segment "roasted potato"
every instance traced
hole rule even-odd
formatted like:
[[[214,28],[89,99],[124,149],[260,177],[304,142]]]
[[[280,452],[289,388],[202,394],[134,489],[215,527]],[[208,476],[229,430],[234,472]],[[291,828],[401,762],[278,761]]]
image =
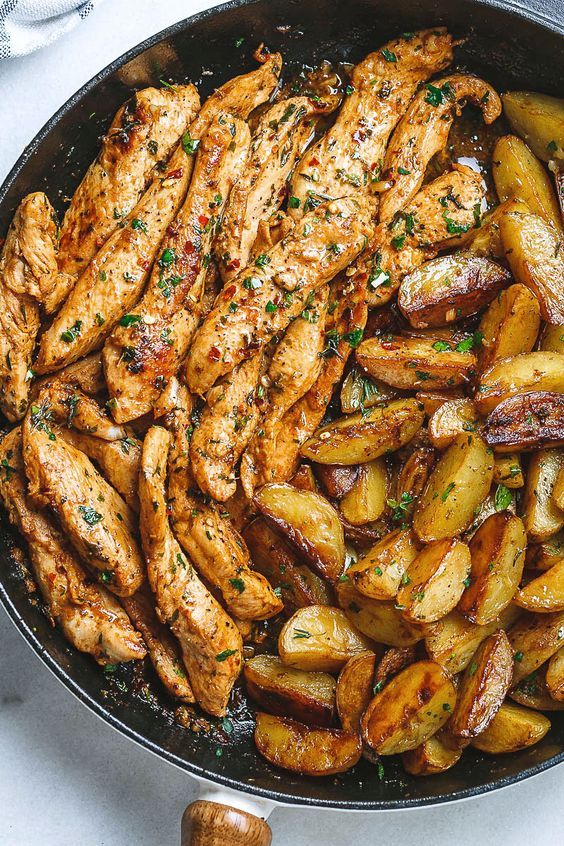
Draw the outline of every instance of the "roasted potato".
[[[501,402],[511,397],[529,392],[549,392],[564,393],[564,354],[539,351],[522,354],[496,362],[481,375],[474,401],[479,413],[488,414]]]
[[[560,647],[564,638],[564,612],[549,614],[531,614],[526,612],[507,632],[515,658],[513,681],[514,686],[532,673],[554,654]]]
[[[480,227],[471,229],[461,237],[461,244],[467,252],[491,258],[504,258],[504,250],[501,238],[499,222],[502,216],[510,211],[520,211],[528,214],[529,209],[524,203],[514,199],[510,199],[497,206],[488,214],[483,217]]]
[[[546,664],[534,672],[520,681],[508,694],[511,699],[519,704],[535,710],[550,711],[557,711],[564,710],[564,703],[552,697],[546,683]]]
[[[463,750],[449,748],[441,739],[441,731],[437,734],[433,735],[415,748],[402,754],[402,764],[408,773],[415,776],[423,776],[439,774],[449,769],[457,763],[461,756]]]
[[[481,370],[485,370],[498,360],[529,352],[533,349],[540,329],[540,310],[539,303],[534,293],[524,284],[515,284],[502,291],[492,301],[482,316],[479,326],[481,341],[479,352],[479,362]]]
[[[245,661],[244,676],[247,690],[252,699],[262,708],[270,713],[280,716],[288,716],[307,724],[329,727],[333,724],[336,708],[336,682],[330,674],[319,672],[309,672],[285,666],[279,657],[272,655],[260,655]]]
[[[435,455],[433,449],[424,446],[415,449],[411,454],[401,469],[397,478],[396,501],[402,503],[404,512],[411,514],[416,501],[423,491],[434,462]]]
[[[540,570],[544,571],[549,569],[561,560],[564,556],[564,532],[558,532],[547,540],[536,544],[529,544],[526,555],[526,567],[533,570]]]
[[[537,157],[543,161],[548,162],[553,160],[560,161],[564,160],[564,101],[555,97],[535,92],[527,92],[517,91],[504,94],[502,98],[505,115],[511,127],[530,147]]]
[[[351,465],[330,465],[318,464],[316,468],[315,472],[325,493],[332,499],[340,499],[346,495],[353,487],[359,476],[359,466]]]
[[[510,212],[501,219],[500,228],[505,254],[516,281],[528,286],[538,298],[543,319],[552,324],[564,324],[564,251],[562,247],[562,232],[554,229],[540,215]]]
[[[349,658],[361,652],[372,650],[372,643],[353,625],[342,610],[327,606],[317,606],[302,607],[286,622],[279,635],[278,650],[283,663],[287,666],[309,671],[330,672],[338,672]]]
[[[301,450],[302,455],[318,463],[351,465],[361,463],[365,463],[397,449],[410,441],[421,427],[425,415],[416,400],[410,398],[391,401],[386,406],[373,408],[365,414],[361,412],[346,416],[317,430],[313,437],[305,442]]]
[[[344,533],[336,511],[324,497],[314,492],[298,490],[289,484],[276,483],[264,485],[255,495],[254,503],[269,524],[285,536],[311,566],[315,568],[322,576],[332,581],[336,580],[342,572],[345,559]]]
[[[564,645],[551,657],[548,663],[545,680],[548,691],[553,699],[564,704]]]
[[[564,324],[545,324],[541,334],[539,349],[545,351],[560,353],[564,354]]]
[[[448,719],[456,701],[456,689],[451,677],[442,666],[431,660],[424,660],[412,664],[396,676],[373,698],[361,720],[361,729],[364,742],[380,755],[398,754],[414,749],[438,731]]]
[[[527,610],[539,613],[544,613],[564,611],[564,558],[552,567],[522,587],[515,595],[514,600],[517,605]]]
[[[403,578],[397,596],[397,605],[401,608],[404,618],[413,623],[423,622],[428,623],[435,622],[448,614],[457,604],[462,594],[471,567],[470,550],[466,544],[455,538],[436,541],[426,545],[409,566]]]
[[[256,716],[256,723],[254,738],[258,752],[271,763],[283,769],[309,776],[327,776],[346,771],[357,763],[361,754],[361,742],[358,734],[350,733],[341,730],[328,728],[312,728],[292,719],[258,712]]]
[[[398,294],[398,302],[399,308],[412,326],[420,328],[444,326],[476,313],[489,303],[509,281],[510,275],[502,266],[485,257],[469,253],[459,253],[430,260],[406,276],[401,282]]]
[[[388,401],[397,397],[398,392],[387,384],[371,378],[358,367],[353,366],[343,381],[340,398],[341,402],[341,409],[344,414],[352,413],[375,406],[380,403]]]
[[[557,478],[564,464],[564,449],[539,450],[530,457],[522,505],[524,513],[523,520],[529,539],[535,541],[543,541],[548,539],[564,527],[564,513],[558,508],[553,499],[553,489]]]
[[[564,445],[564,394],[545,391],[535,391],[507,398],[494,408],[487,418],[482,434],[486,443],[498,453],[505,453],[515,451],[526,451],[544,447]]]
[[[472,740],[472,746],[483,752],[494,755],[514,752],[531,746],[538,742],[544,737],[551,727],[550,720],[543,715],[529,709],[505,701],[501,706],[487,728],[480,734]]]
[[[498,484],[502,484],[509,489],[516,489],[524,487],[524,477],[520,457],[518,453],[502,453],[496,455],[494,459],[494,474],[493,481]]]
[[[386,535],[357,559],[346,571],[347,576],[357,590],[365,596],[375,599],[394,599],[407,569],[415,558],[418,552],[415,536],[410,529],[399,529]]]
[[[558,508],[564,511],[564,467],[559,473],[553,488],[553,497],[554,501]]]
[[[413,514],[413,527],[420,540],[425,543],[455,536],[469,527],[472,522],[475,510],[487,496],[493,477],[493,458],[482,439],[476,433],[458,436],[435,465]]]
[[[525,530],[521,519],[507,511],[502,511],[491,515],[485,520],[470,541],[471,567],[469,582],[458,604],[458,609],[468,620],[479,625],[486,625],[494,622],[505,608],[510,604],[521,579],[524,565],[527,540]]]
[[[338,715],[344,731],[360,733],[360,720],[374,694],[374,675],[376,660],[376,654],[366,651],[349,659],[339,674],[336,689],[336,702]]]
[[[478,418],[472,400],[465,398],[446,401],[435,411],[429,421],[429,438],[433,446],[441,450],[446,449],[457,437],[465,432],[475,432],[478,424]]]
[[[395,675],[411,664],[416,660],[416,646],[408,646],[406,647],[391,647],[387,649],[377,663],[374,675],[375,686],[381,689],[389,677]]]
[[[361,526],[378,519],[385,510],[388,496],[388,475],[384,458],[378,458],[360,466],[358,477],[353,486],[344,496],[341,500],[339,508],[345,519],[354,526]]]
[[[301,464],[289,480],[291,485],[303,491],[318,492],[318,487],[312,468],[309,464]]]
[[[462,388],[454,388],[454,389],[438,391],[426,390],[417,391],[416,398],[422,405],[427,416],[431,417],[445,402],[464,398],[464,394]]]
[[[400,647],[412,645],[422,639],[423,635],[422,631],[411,625],[404,619],[392,601],[386,601],[368,598],[355,589],[348,580],[337,585],[337,595],[339,604],[348,618],[356,628],[372,641],[386,645]]]

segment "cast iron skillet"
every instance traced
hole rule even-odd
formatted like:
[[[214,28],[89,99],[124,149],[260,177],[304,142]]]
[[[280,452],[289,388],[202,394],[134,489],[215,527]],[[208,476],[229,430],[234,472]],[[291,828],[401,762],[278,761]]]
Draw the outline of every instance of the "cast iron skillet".
[[[457,50],[457,62],[504,89],[509,87],[562,95],[557,89],[564,76],[564,23],[559,0],[529,0],[529,10],[507,0],[413,0],[408,4],[385,0],[236,0],[183,21],[151,38],[110,65],[69,100],[26,149],[0,191],[0,233],[4,233],[19,200],[30,191],[44,190],[60,212],[96,152],[99,138],[117,108],[135,88],[157,83],[160,78],[195,81],[204,96],[223,81],[254,66],[251,51],[261,41],[283,53],[286,66],[315,65],[323,59],[354,61],[403,31],[445,23],[455,35],[468,38]],[[118,677],[109,678],[87,657],[69,647],[58,629],[52,629],[38,605],[31,603],[19,567],[11,553],[14,540],[4,515],[0,515],[0,598],[19,630],[51,670],[79,699],[121,732],[186,771],[228,787],[287,803],[362,810],[403,808],[445,802],[486,792],[518,781],[564,760],[564,713],[551,715],[553,728],[541,743],[520,753],[494,758],[467,751],[459,765],[443,775],[420,779],[408,776],[393,761],[386,761],[384,780],[379,780],[376,768],[363,761],[352,771],[336,778],[302,778],[278,771],[257,755],[252,742],[252,722],[244,700],[235,705],[235,731],[226,737],[217,726],[208,734],[194,734],[172,720],[172,704],[155,684],[149,699],[142,693],[149,669],[142,678],[131,668],[120,669]]]

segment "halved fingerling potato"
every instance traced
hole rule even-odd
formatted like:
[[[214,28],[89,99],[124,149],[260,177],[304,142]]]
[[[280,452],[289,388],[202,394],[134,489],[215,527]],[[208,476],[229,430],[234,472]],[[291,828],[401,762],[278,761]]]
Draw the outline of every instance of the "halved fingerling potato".
[[[343,381],[340,397],[341,403],[341,409],[344,414],[349,414],[370,408],[379,403],[388,401],[397,397],[398,391],[383,382],[373,379],[365,373],[357,366],[353,366]]]
[[[320,494],[309,491],[301,491],[286,483],[274,483],[265,485],[255,494],[254,503],[268,522],[286,537],[311,566],[315,568],[322,576],[332,581],[336,580],[342,572],[345,559],[344,532],[337,513],[329,502]]]
[[[361,720],[362,737],[366,744],[380,755],[398,754],[414,749],[438,731],[448,719],[456,701],[456,689],[450,675],[442,666],[431,660],[424,660],[412,664],[397,675],[373,698]]]
[[[406,647],[389,647],[378,661],[374,673],[375,693],[382,688],[384,684],[390,676],[394,676],[406,667],[415,662],[416,658],[416,646],[408,646]]]
[[[358,476],[352,487],[340,501],[339,508],[346,520],[353,525],[360,526],[378,519],[385,510],[388,496],[388,475],[384,458],[378,458],[360,466]]]
[[[499,222],[502,216],[510,211],[520,211],[525,213],[529,211],[528,207],[520,201],[515,199],[510,199],[497,206],[488,214],[483,217],[480,227],[471,229],[462,238],[461,243],[466,251],[491,258],[504,258],[504,250],[501,238]]]
[[[468,620],[479,625],[484,625],[494,622],[510,603],[520,582],[524,566],[527,541],[525,529],[521,519],[506,510],[493,514],[485,520],[470,541],[471,567],[469,582],[458,604],[458,609]]]
[[[560,531],[546,540],[535,544],[529,544],[526,556],[526,568],[533,570],[539,570],[544,571],[549,569],[560,561],[564,556],[564,532]]]
[[[511,358],[496,362],[481,375],[474,401],[479,413],[488,414],[501,402],[510,397],[528,392],[546,391],[560,393],[564,393],[564,354],[539,351],[520,354]]]
[[[244,676],[247,690],[252,699],[268,712],[280,716],[288,716],[307,724],[329,727],[333,724],[336,710],[335,694],[336,690],[336,683],[333,677],[326,673],[305,671],[285,666],[279,657],[272,655],[260,655],[245,661]]]
[[[540,327],[540,310],[539,303],[534,293],[524,284],[515,284],[502,291],[492,301],[482,316],[479,326],[481,337],[481,344],[479,350],[479,363],[482,371],[491,366],[495,361],[531,351],[536,342]]]
[[[495,455],[494,461],[494,473],[493,482],[501,484],[510,489],[515,489],[522,488],[525,482],[520,457],[518,453],[503,453]]]
[[[551,449],[537,451],[530,457],[522,505],[524,514],[523,519],[524,525],[530,540],[537,541],[545,541],[564,527],[564,513],[558,508],[553,499],[552,493],[557,478],[564,464],[564,449]]]
[[[309,464],[301,464],[293,475],[289,481],[292,486],[304,491],[317,492],[318,488],[315,476],[311,467]]]
[[[546,162],[553,160],[564,160],[564,139],[563,135],[564,115],[564,100],[536,92],[515,91],[504,94],[502,99],[505,115],[512,129],[527,143],[538,158]]]
[[[513,686],[518,685],[520,681],[531,674],[555,653],[561,647],[564,637],[564,612],[549,614],[533,614],[525,612],[507,632],[512,648],[515,661],[514,665]]]
[[[534,391],[506,398],[490,412],[483,428],[483,436],[486,443],[498,453],[517,451],[528,451],[545,447],[564,445],[564,394],[547,391]]]
[[[564,354],[564,324],[554,324],[546,323],[542,331],[540,340],[539,349],[545,351],[560,353]]]
[[[564,466],[560,471],[558,475],[555,483],[553,489],[553,497],[554,501],[558,508],[564,511]]]
[[[558,700],[552,697],[546,682],[546,665],[540,667],[528,676],[521,680],[509,693],[510,699],[525,707],[530,708],[536,711],[559,711],[564,710],[564,702]]]
[[[448,725],[449,736],[462,744],[466,743],[484,731],[491,722],[503,702],[511,684],[513,673],[513,652],[506,633],[500,629],[487,637],[479,646],[464,674],[458,690],[456,706]]]
[[[462,749],[451,749],[441,740],[441,732],[430,737],[417,747],[402,754],[402,764],[408,773],[415,776],[425,776],[439,774],[444,772],[456,764],[462,755]]]
[[[339,604],[348,618],[356,628],[372,641],[390,646],[402,647],[412,645],[421,640],[424,632],[404,620],[392,601],[379,600],[366,597],[356,590],[350,581],[337,584],[337,596]]]
[[[415,558],[418,552],[415,536],[410,529],[399,529],[385,536],[369,549],[358,557],[357,561],[347,569],[346,574],[348,578],[359,592],[368,597],[375,599],[394,599],[397,593],[406,570]]]
[[[350,621],[344,611],[333,607],[316,605],[300,608],[286,623],[279,634],[278,649],[282,662],[288,666],[308,671],[331,672],[338,672],[351,657],[359,653],[372,650],[372,644]]]
[[[493,456],[482,439],[476,433],[458,436],[441,457],[435,466],[416,507],[413,518],[413,527],[420,540],[425,543],[455,536],[469,527],[472,522],[475,510],[488,494],[493,477]]]
[[[325,493],[332,499],[340,499],[346,495],[353,487],[359,476],[359,466],[351,465],[342,465],[318,464],[316,468],[315,472]]]
[[[256,716],[256,723],[254,738],[259,753],[274,765],[286,770],[308,776],[325,776],[345,772],[357,763],[361,755],[361,743],[359,735],[332,728],[312,728],[295,720],[258,712]]]
[[[367,339],[361,343],[356,352],[357,361],[368,373],[398,388],[405,389],[415,389],[425,386],[429,388],[446,388],[466,383],[476,370],[477,362],[473,353],[459,351],[446,341],[398,336],[384,336]]]
[[[423,491],[435,460],[434,449],[424,446],[414,450],[401,468],[397,478],[396,499],[398,503],[403,503],[407,512],[411,513],[415,503]]]
[[[494,183],[501,202],[514,197],[524,202],[532,212],[541,216],[557,229],[561,228],[559,208],[550,179],[545,169],[522,139],[512,135],[507,135],[500,138],[494,148],[492,161]]]
[[[556,230],[539,215],[510,212],[501,219],[500,228],[505,254],[516,281],[528,286],[538,298],[543,319],[549,323],[560,324],[564,323],[564,258],[562,246],[562,231]]]
[[[397,449],[410,441],[421,427],[425,415],[416,400],[410,398],[392,401],[383,406],[375,407],[365,414],[359,413],[348,415],[318,429],[312,437],[303,444],[301,451],[302,455],[318,463],[351,465],[368,462]]]
[[[544,613],[564,611],[564,558],[551,568],[523,586],[515,595],[514,600],[516,604],[525,609],[533,612]]]
[[[425,414],[430,418],[445,402],[464,398],[464,394],[462,388],[454,388],[449,390],[443,389],[442,391],[436,390],[419,390],[416,394],[416,399],[420,402],[424,409]]]
[[[472,400],[467,398],[448,400],[436,410],[429,421],[428,429],[430,442],[438,449],[444,450],[455,440],[458,435],[476,431],[478,419]]]
[[[545,679],[547,688],[552,698],[557,701],[564,703],[564,645],[551,657],[548,663]]]
[[[541,740],[549,730],[551,726],[550,720],[542,714],[512,703],[505,702],[501,706],[488,727],[480,734],[472,740],[472,746],[485,753],[495,755],[518,751],[533,745]]]
[[[337,711],[344,731],[360,733],[360,720],[374,694],[373,692],[376,655],[370,652],[366,652],[355,656],[347,661],[339,675],[336,688],[336,699]]]
[[[426,262],[403,279],[398,292],[398,302],[399,308],[412,326],[422,328],[444,326],[476,313],[486,306],[509,281],[510,275],[503,267],[490,259],[470,252],[442,256]]]
[[[462,594],[471,567],[470,550],[466,544],[454,537],[427,544],[408,567],[397,595],[397,604],[401,608],[403,617],[413,623],[432,623],[447,615],[457,604]]]

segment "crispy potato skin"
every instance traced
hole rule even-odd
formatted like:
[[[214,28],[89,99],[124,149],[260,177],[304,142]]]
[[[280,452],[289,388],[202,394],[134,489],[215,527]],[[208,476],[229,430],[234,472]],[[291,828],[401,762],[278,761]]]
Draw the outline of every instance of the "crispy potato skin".
[[[541,713],[507,702],[502,704],[488,727],[472,740],[472,746],[483,752],[493,755],[505,754],[529,747],[542,740],[551,727],[550,720]]]
[[[500,292],[483,314],[479,326],[482,337],[479,353],[479,364],[482,371],[491,366],[495,361],[531,351],[536,342],[540,327],[540,309],[538,299],[527,286],[517,283]]]
[[[346,574],[357,590],[364,595],[371,598],[384,600],[395,598],[399,588],[404,574],[415,558],[418,551],[416,539],[411,529],[399,529],[388,534],[360,556],[357,561],[348,568]]]
[[[335,499],[340,499],[350,492],[353,488],[359,476],[359,466],[341,465],[330,465],[318,464],[315,468],[315,473],[328,497]]]
[[[564,527],[564,514],[555,503],[553,497],[554,486],[564,465],[564,451],[560,449],[551,449],[536,451],[530,458],[522,504],[524,524],[529,540],[538,541],[544,541],[549,539]]]
[[[359,734],[361,718],[373,696],[374,676],[376,661],[376,655],[370,651],[351,657],[342,669],[337,680],[336,695],[336,704],[338,714],[343,730]]]
[[[526,612],[508,631],[508,635],[514,655],[518,656],[514,663],[513,686],[517,686],[520,682],[536,670],[548,659],[559,650],[564,633],[564,612],[539,615]]]
[[[496,406],[488,416],[483,431],[484,441],[498,453],[517,452],[564,445],[564,394],[548,391],[533,391],[509,397]]]
[[[459,761],[462,753],[461,749],[451,749],[441,741],[441,732],[437,735],[433,735],[417,747],[402,754],[402,764],[408,773],[415,776],[426,776],[439,774],[449,769]]]
[[[553,160],[560,161],[564,160],[564,138],[562,138],[562,126],[564,119],[564,103],[562,99],[534,92],[512,91],[503,95],[502,100],[505,115],[512,128],[530,147],[538,158],[546,162]]]
[[[467,545],[455,538],[436,541],[425,546],[408,567],[397,595],[397,601],[402,610],[404,618],[413,623],[431,623],[445,616],[454,609],[463,592],[465,582],[471,567],[470,551]]]
[[[509,605],[496,621],[486,625],[477,625],[467,620],[455,610],[434,625],[425,639],[425,646],[429,656],[442,665],[453,675],[463,671],[469,664],[476,650],[484,639],[501,627],[505,630],[519,617],[519,610],[513,605]]]
[[[564,611],[564,558],[548,570],[529,582],[516,593],[514,600],[518,606],[537,613],[546,613]]]
[[[389,481],[386,465],[383,458],[379,458],[360,466],[358,477],[350,491],[341,500],[339,508],[345,519],[354,526],[363,526],[378,519],[385,510],[388,496]]]

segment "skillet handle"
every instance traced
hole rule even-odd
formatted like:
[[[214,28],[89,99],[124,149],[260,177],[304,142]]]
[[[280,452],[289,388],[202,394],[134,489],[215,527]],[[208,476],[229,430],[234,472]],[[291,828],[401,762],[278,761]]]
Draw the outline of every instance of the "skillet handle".
[[[181,828],[181,846],[270,846],[272,839],[272,832],[266,821],[255,815],[223,804],[205,800],[197,800],[188,806],[183,814]]]

